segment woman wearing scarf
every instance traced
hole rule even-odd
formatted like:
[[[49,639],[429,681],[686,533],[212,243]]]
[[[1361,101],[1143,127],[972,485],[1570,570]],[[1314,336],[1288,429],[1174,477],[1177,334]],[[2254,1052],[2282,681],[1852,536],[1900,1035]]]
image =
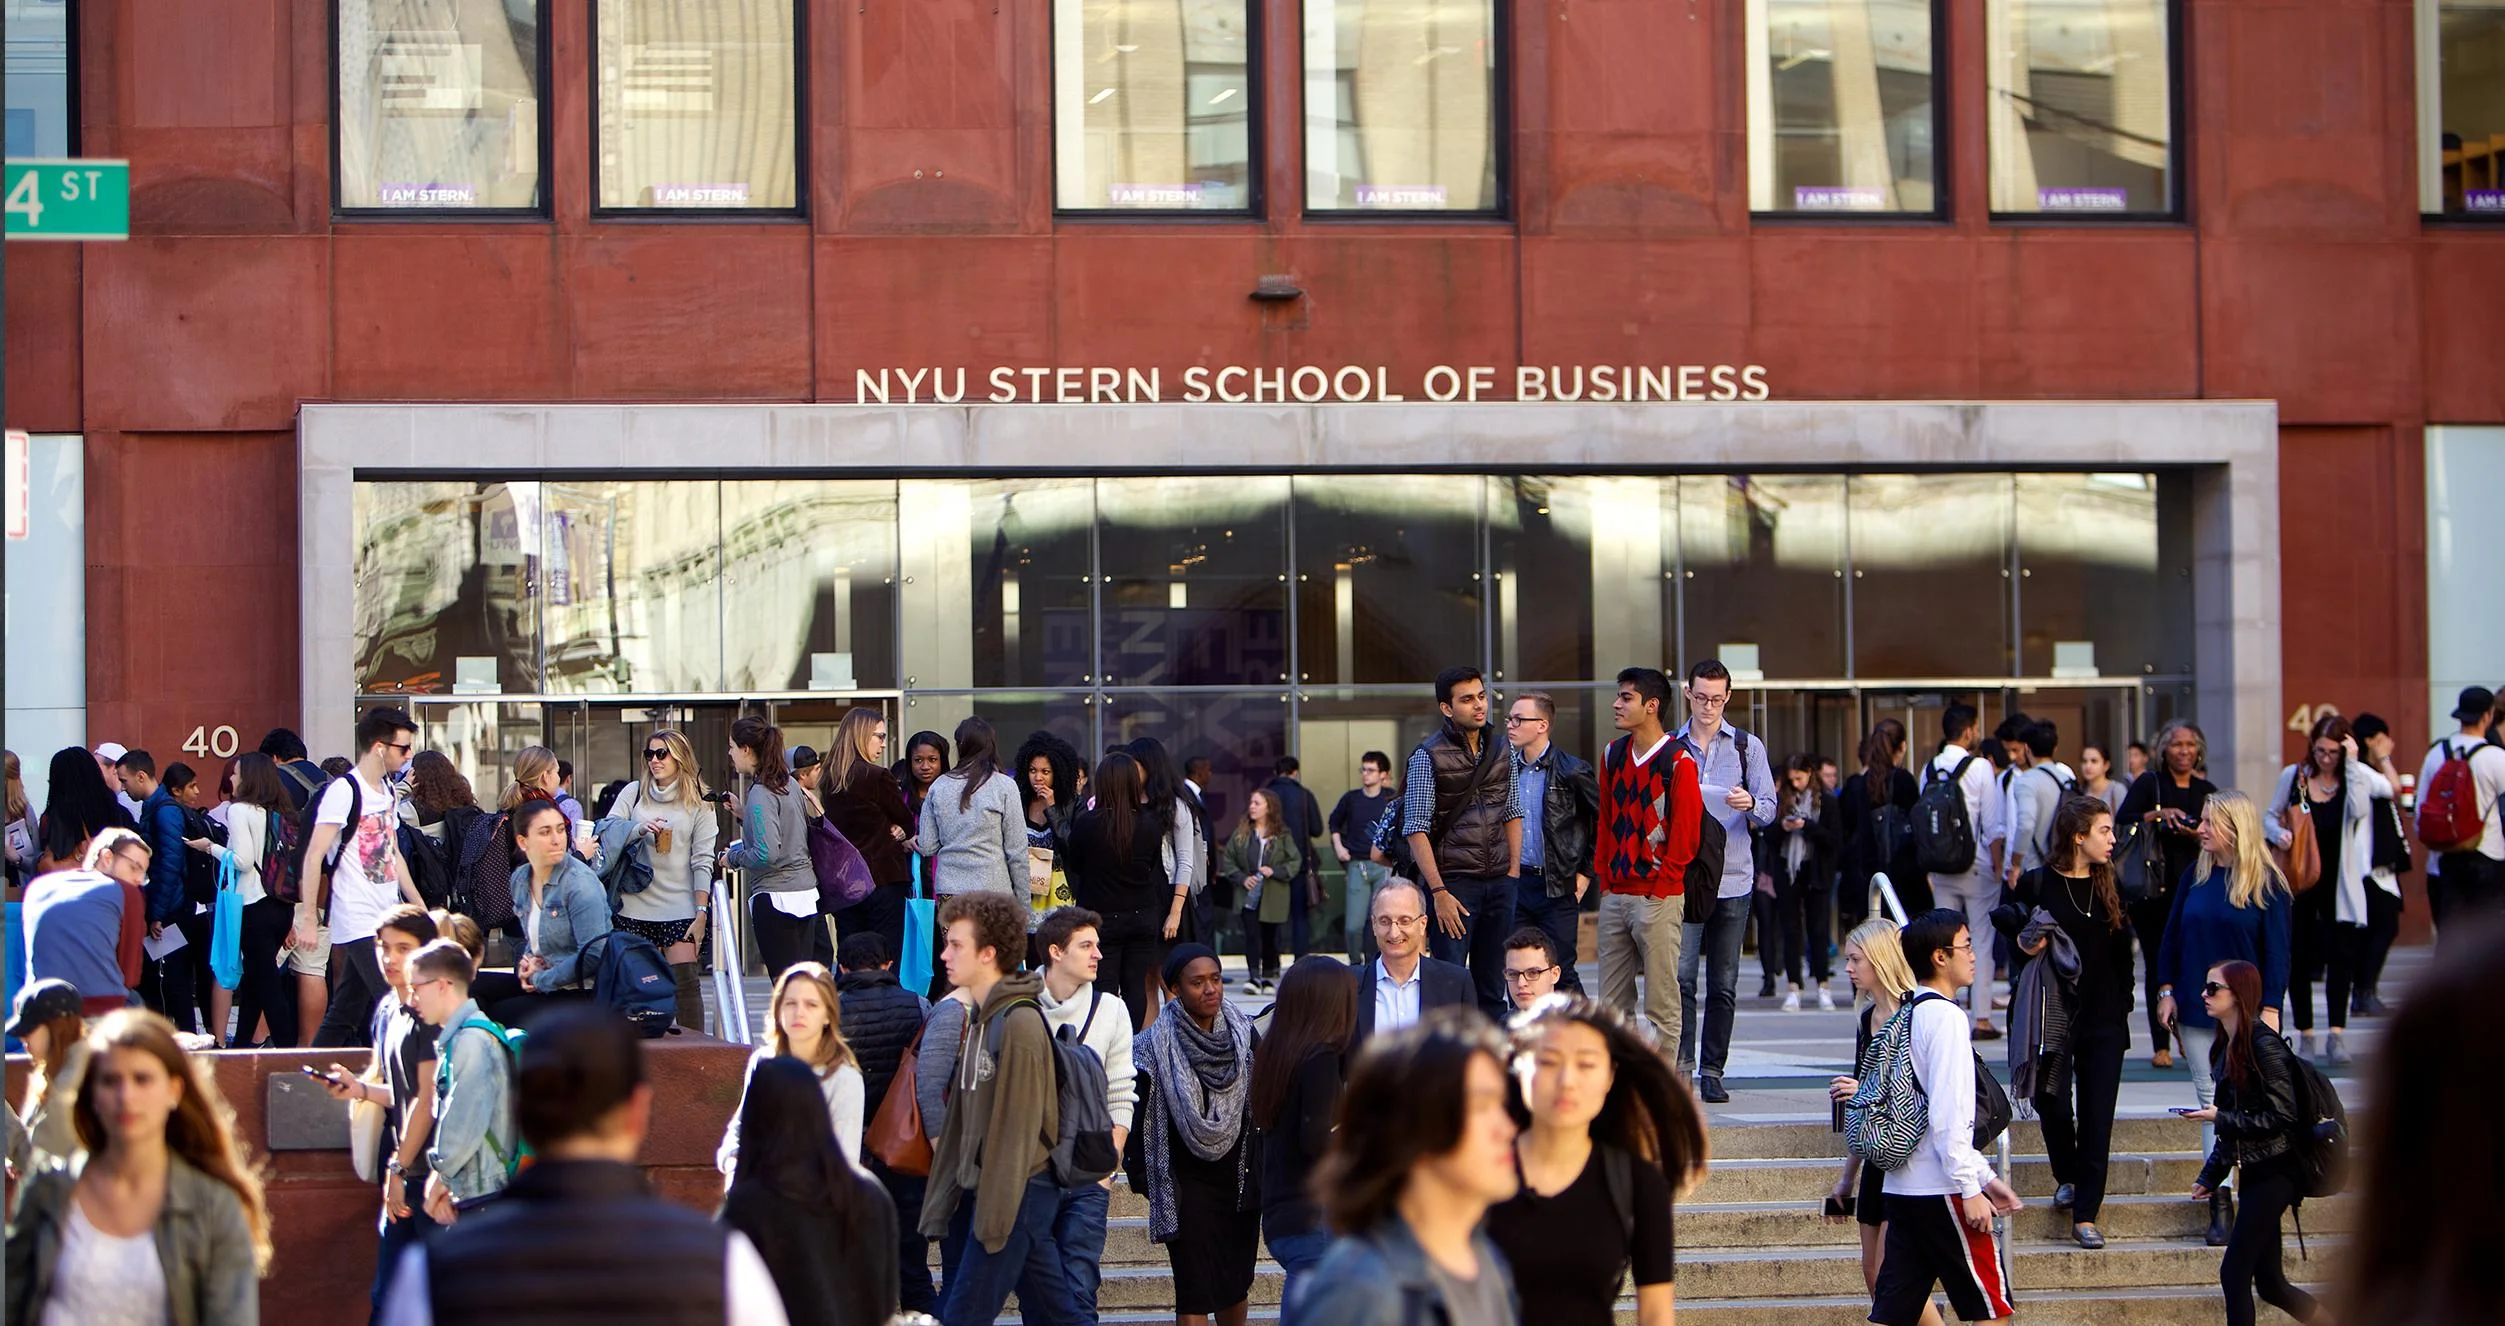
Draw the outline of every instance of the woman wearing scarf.
[[[1134,1039],[1134,1055],[1141,1077],[1138,1184],[1149,1196],[1151,1239],[1166,1245],[1173,1275],[1177,1320],[1184,1326],[1243,1326],[1261,1229],[1258,1185],[1250,1165],[1247,1116],[1255,1035],[1250,1019],[1227,1004],[1217,955],[1204,945],[1184,944],[1174,947],[1161,972],[1172,997],[1154,1021]]]

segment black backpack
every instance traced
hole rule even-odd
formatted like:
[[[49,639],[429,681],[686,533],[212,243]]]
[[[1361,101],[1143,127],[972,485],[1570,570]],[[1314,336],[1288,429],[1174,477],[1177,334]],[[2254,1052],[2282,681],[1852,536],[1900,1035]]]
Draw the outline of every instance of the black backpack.
[[[2330,1080],[2309,1060],[2291,1053],[2288,1058],[2293,1065],[2297,1122],[2291,1134],[2292,1154],[2296,1158],[2303,1198],[2326,1198],[2343,1192],[2348,1180],[2350,1131],[2344,1105]]]
[[[1979,1052],[1974,1052],[1975,1097],[1972,1144],[1978,1152],[1988,1148],[2009,1128],[2014,1116],[2008,1095]],[[1904,1004],[1906,1011],[1927,1000],[1944,1000],[1948,997],[1926,989],[1916,991]],[[1918,1074],[1913,1084],[1920,1089]]]
[[[1062,1027],[1057,1035],[1045,1020],[1054,1058],[1059,1131],[1049,1157],[1052,1174],[1063,1187],[1075,1189],[1101,1181],[1122,1165],[1122,1153],[1115,1147],[1109,1103],[1109,1079],[1103,1062],[1082,1040],[1100,1005],[1092,1001],[1086,1021],[1077,1029]],[[1008,1015],[1023,1004],[1044,1017],[1040,1002],[1017,998],[989,1017],[985,1049],[997,1064]],[[1102,1001],[1104,994],[1095,991],[1093,1001]]]
[[[676,1018],[676,977],[664,955],[649,939],[630,930],[615,929],[587,944],[583,964],[594,972],[594,1001],[622,1017],[645,1039],[657,1039],[669,1033]]]
[[[2372,798],[2370,817],[2372,824],[2372,845],[2370,868],[2400,874],[2412,870],[2413,862],[2408,835],[2395,800],[2387,797]]]
[[[215,855],[186,848],[184,852],[184,899],[189,904],[215,905],[221,867]],[[185,808],[182,812],[184,837],[201,838],[223,845],[228,841],[227,829],[203,813]]]
[[[329,878],[355,837],[362,817],[362,795],[360,783],[353,771],[347,775],[326,780],[313,793],[300,814],[301,834],[289,849],[293,854],[286,873],[302,889],[309,878],[319,880],[321,903],[318,917],[327,925],[333,900]],[[307,851],[319,808],[333,785],[345,782],[348,788],[347,816],[316,869],[308,869],[302,855]]]
[[[1687,924],[1702,924],[1710,920],[1716,907],[1727,854],[1728,831],[1710,806],[1704,806],[1698,829],[1698,845],[1683,877],[1684,900],[1683,921]],[[1739,757],[1743,780],[1749,739],[1747,733],[1734,727],[1735,749]]]
[[[429,910],[446,907],[452,897],[455,873],[449,858],[457,843],[451,834],[447,818],[446,843],[438,844],[433,837],[404,822],[398,827],[397,838],[400,852],[407,865],[412,880]]]
[[[1917,799],[1912,818],[1912,834],[1917,866],[1925,872],[1946,875],[1961,875],[1974,867],[1977,851],[1972,820],[1962,792],[1961,777],[1977,757],[1969,753],[1944,775],[1935,762],[1926,768],[1926,782]]]
[[[481,813],[463,827],[460,835],[451,903],[453,910],[466,914],[487,930],[497,930],[514,919],[511,877],[514,866],[508,816],[502,813],[490,815]]]

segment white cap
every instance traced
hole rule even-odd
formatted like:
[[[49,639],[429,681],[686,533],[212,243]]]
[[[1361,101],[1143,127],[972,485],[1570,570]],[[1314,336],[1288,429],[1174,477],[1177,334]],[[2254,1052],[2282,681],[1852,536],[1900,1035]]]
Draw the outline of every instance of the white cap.
[[[118,762],[128,753],[126,748],[119,743],[108,741],[95,746],[93,753],[105,759]]]

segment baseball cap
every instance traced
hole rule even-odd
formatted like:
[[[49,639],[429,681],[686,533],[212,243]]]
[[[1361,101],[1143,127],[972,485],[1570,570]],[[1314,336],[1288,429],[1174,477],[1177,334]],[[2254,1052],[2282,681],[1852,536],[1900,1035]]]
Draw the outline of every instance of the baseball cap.
[[[68,982],[57,978],[46,978],[31,983],[19,992],[7,1034],[22,1040],[33,1030],[61,1017],[83,1015],[83,1002],[78,990]]]
[[[821,763],[821,755],[813,748],[806,745],[798,745],[791,749],[790,767],[796,770],[817,766]]]
[[[128,752],[127,748],[116,742],[107,741],[96,746],[92,753],[107,760],[119,762]]]
[[[2457,722],[2466,723],[2484,721],[2495,706],[2495,694],[2487,688],[2475,685],[2463,688],[2459,694],[2456,707],[2451,715]]]

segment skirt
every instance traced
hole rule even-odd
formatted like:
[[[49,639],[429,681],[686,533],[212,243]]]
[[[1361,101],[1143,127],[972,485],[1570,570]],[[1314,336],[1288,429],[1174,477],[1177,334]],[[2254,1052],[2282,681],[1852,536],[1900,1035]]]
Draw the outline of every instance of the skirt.
[[[1193,1156],[1178,1135],[1170,1139],[1178,1222],[1178,1234],[1166,1247],[1172,1271],[1176,1314],[1213,1315],[1247,1300],[1254,1281],[1260,1234],[1260,1212],[1236,1210],[1236,1151],[1213,1163]]]
[[[694,923],[694,918],[671,921],[652,921],[616,915],[613,919],[615,927],[640,936],[666,952],[668,948],[685,940]]]

